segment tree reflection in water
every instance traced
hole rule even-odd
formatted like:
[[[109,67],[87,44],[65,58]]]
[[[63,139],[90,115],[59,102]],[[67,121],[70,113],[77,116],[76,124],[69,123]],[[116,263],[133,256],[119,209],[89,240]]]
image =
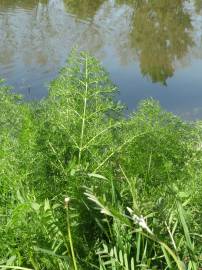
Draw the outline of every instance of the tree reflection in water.
[[[98,11],[105,0],[68,0],[64,0],[64,4],[66,8],[67,11],[74,14],[76,17],[82,20],[88,19],[92,19],[95,15],[97,11]]]
[[[202,0],[195,0],[195,8],[197,13],[200,13],[202,10]]]
[[[184,9],[184,0],[179,0],[172,1],[168,0],[161,0],[149,1],[145,0],[137,1],[123,1],[119,0],[118,4],[128,4],[134,9],[131,18],[130,30],[128,36],[130,49],[135,49],[138,53],[140,64],[142,74],[150,78],[154,82],[160,82],[166,85],[166,80],[174,75],[175,67],[175,61],[183,58],[194,44],[190,34],[192,27],[190,16]]]
[[[0,48],[3,53],[0,58],[0,62],[6,65],[6,62],[12,63],[15,59],[20,59],[15,55],[21,53],[21,59],[26,59],[26,62],[30,64],[31,59],[35,59],[37,65],[46,66],[46,71],[50,69],[51,63],[59,63],[62,58],[66,57],[68,50],[76,44],[80,47],[88,50],[99,57],[107,47],[110,46],[110,54],[115,55],[123,63],[128,61],[133,62],[135,58],[138,59],[141,71],[143,75],[149,78],[154,82],[159,82],[165,85],[168,78],[174,75],[176,61],[182,60],[188,53],[191,47],[194,46],[192,29],[192,24],[190,14],[184,7],[187,0],[157,0],[153,1],[143,0],[57,0],[34,0],[30,1],[12,0],[0,0],[0,10],[3,14],[0,19],[0,33],[5,42],[0,41]],[[192,0],[197,12],[201,12],[202,4],[201,0]],[[20,8],[21,10],[15,16],[15,8]],[[23,24],[23,32],[20,25]],[[32,11],[26,13],[25,10]],[[11,12],[6,11],[13,11],[13,17]]]

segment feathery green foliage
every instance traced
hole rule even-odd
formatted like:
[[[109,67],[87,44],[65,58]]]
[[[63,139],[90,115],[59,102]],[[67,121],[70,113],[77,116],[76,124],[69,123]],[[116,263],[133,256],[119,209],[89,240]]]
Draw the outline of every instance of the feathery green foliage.
[[[50,83],[48,97],[37,104],[26,104],[2,82],[0,88],[0,183],[1,190],[0,205],[0,269],[23,269],[46,270],[57,269],[61,270],[72,269],[129,270],[142,269],[181,269],[196,270],[201,268],[202,245],[201,184],[202,171],[201,122],[187,123],[170,113],[164,111],[155,100],[146,100],[141,102],[138,109],[128,118],[124,117],[123,106],[116,101],[117,89],[110,80],[108,74],[95,58],[84,52],[73,51],[69,57],[66,65],[55,80]]]

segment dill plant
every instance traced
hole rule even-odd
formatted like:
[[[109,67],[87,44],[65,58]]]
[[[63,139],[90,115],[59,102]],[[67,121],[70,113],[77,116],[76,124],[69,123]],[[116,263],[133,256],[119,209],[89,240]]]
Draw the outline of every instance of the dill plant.
[[[86,174],[95,171],[98,167],[102,168],[110,155],[115,150],[116,144],[116,134],[121,125],[121,114],[122,106],[115,102],[114,99],[117,89],[111,82],[108,75],[96,59],[86,53],[77,53],[73,51],[69,58],[66,66],[61,71],[58,77],[50,84],[49,95],[43,106],[39,134],[39,140],[42,141],[42,151],[45,155],[48,176],[50,176],[55,183],[53,192],[56,194],[58,185],[59,193],[62,184],[64,188],[75,184],[76,188],[85,184]],[[85,173],[82,177],[81,183],[78,182],[82,173]],[[77,177],[74,176],[77,172]]]
[[[87,53],[73,50],[70,55],[65,67],[61,70],[57,78],[50,83],[48,97],[37,104],[26,104],[17,96],[11,93],[10,89],[4,85],[0,87],[0,143],[0,183],[2,194],[0,201],[0,213],[1,217],[0,236],[2,244],[0,250],[0,268],[21,269],[25,268],[37,270],[46,269],[133,269],[181,269],[195,270],[200,267],[201,245],[201,190],[200,186],[202,158],[201,143],[201,123],[187,123],[170,113],[165,112],[155,100],[147,100],[142,102],[136,112],[127,119],[123,117],[123,106],[116,102],[117,89],[110,80],[109,75],[96,59]],[[68,217],[63,200],[69,195],[71,199],[68,208]],[[144,232],[145,227],[137,226],[134,221],[148,225],[149,231]],[[95,204],[103,213],[99,213],[95,208]],[[88,197],[83,193],[87,190]],[[126,211],[130,208],[131,212]]]

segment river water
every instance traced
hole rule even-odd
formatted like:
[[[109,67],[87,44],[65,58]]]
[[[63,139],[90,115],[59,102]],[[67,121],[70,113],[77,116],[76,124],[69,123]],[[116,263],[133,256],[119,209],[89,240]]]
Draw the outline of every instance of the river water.
[[[120,92],[118,98],[126,104],[129,110],[134,110],[140,100],[151,97],[158,100],[164,108],[181,116],[185,119],[197,119],[202,118],[202,0],[91,0],[0,0],[0,76],[6,79],[9,84],[14,86],[15,92],[22,93],[26,100],[41,99],[47,95],[47,86],[50,80],[56,76],[59,70],[64,64],[70,50],[76,46],[80,49],[87,50],[98,58],[109,72],[114,83],[118,85]]]

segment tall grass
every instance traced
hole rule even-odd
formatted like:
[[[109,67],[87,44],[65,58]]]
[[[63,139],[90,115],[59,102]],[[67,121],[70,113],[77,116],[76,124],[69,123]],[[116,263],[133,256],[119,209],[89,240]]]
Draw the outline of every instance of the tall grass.
[[[193,270],[200,269],[202,249],[201,180],[202,173],[201,122],[187,123],[170,113],[164,111],[155,100],[143,100],[136,111],[128,118],[124,118],[123,105],[116,101],[117,89],[110,80],[108,74],[95,58],[84,52],[73,51],[69,57],[66,65],[55,80],[50,83],[48,97],[43,101],[33,104],[25,104],[20,97],[13,94],[10,88],[1,81],[0,92],[0,185],[1,189],[0,206],[0,269],[57,269],[61,270],[66,269],[132,269],[186,269]]]

